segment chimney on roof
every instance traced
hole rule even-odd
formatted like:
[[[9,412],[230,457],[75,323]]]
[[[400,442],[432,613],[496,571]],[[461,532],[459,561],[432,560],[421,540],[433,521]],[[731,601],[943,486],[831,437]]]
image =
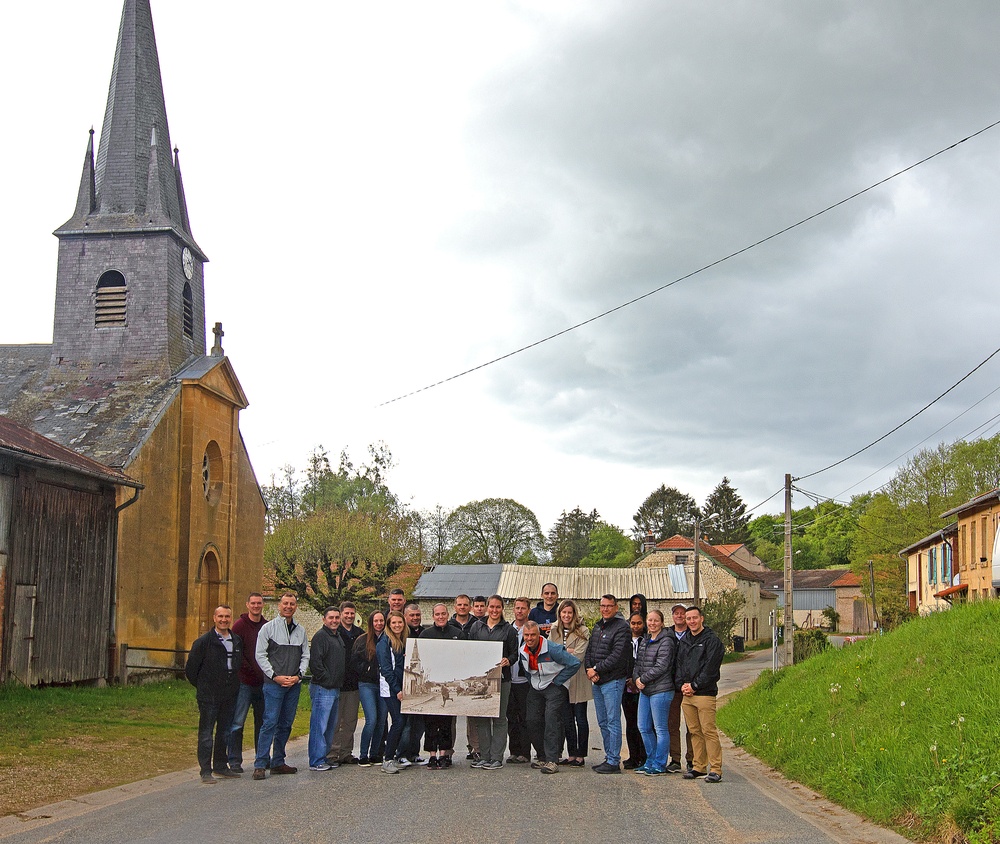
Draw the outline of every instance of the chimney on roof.
[[[645,538],[643,544],[643,553],[651,553],[655,548],[657,543],[652,531],[650,529]]]

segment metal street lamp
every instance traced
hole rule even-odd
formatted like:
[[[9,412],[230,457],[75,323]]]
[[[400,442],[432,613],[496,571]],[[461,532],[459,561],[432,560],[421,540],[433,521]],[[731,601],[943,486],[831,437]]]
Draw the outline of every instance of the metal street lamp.
[[[696,514],[694,520],[694,576],[693,599],[694,604],[700,606],[700,564],[699,555],[700,533],[700,526],[701,522],[708,522],[720,516],[716,511],[702,519]]]

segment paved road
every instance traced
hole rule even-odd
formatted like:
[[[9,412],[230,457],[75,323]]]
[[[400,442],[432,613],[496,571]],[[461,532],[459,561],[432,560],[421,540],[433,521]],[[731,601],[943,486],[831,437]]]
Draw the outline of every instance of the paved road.
[[[256,782],[247,777],[210,786],[201,785],[194,770],[159,777],[0,820],[0,839],[5,844],[58,841],[63,844],[145,842],[160,844],[245,841],[308,842],[330,841],[379,842],[398,837],[412,844],[447,842],[471,834],[505,842],[577,842],[581,839],[645,843],[680,838],[692,844],[833,844],[905,841],[891,833],[872,827],[793,784],[786,783],[755,760],[726,746],[723,783],[712,785],[675,776],[648,778],[632,774],[600,776],[587,769],[562,770],[552,777],[519,765],[493,772],[468,769],[463,762],[446,772],[412,768],[392,777],[375,768],[344,767],[324,774],[307,771],[303,739],[291,744],[290,762],[300,766],[300,774]],[[724,667],[722,693],[745,684],[771,663],[767,652]],[[600,744],[599,732],[592,728],[593,744]]]

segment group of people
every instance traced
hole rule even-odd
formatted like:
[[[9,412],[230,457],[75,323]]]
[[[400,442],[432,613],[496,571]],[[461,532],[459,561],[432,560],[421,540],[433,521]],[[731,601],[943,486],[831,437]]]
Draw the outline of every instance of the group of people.
[[[508,764],[527,764],[546,774],[556,774],[561,766],[585,767],[589,740],[588,704],[593,699],[605,758],[591,767],[599,774],[615,774],[627,769],[651,776],[680,772],[684,778],[721,782],[722,754],[714,714],[724,647],[697,606],[674,605],[668,627],[660,609],[647,609],[645,596],[635,594],[629,601],[627,620],[613,594],[600,599],[600,620],[588,630],[573,600],[559,601],[557,586],[547,582],[535,607],[523,596],[512,601],[513,621],[504,619],[505,602],[500,596],[457,596],[452,609],[442,602],[433,606],[431,623],[425,626],[419,605],[406,603],[402,589],[390,592],[386,607],[369,614],[366,630],[356,624],[356,608],[350,601],[323,611],[323,625],[310,640],[294,618],[298,600],[292,592],[281,595],[275,619],[263,619],[263,596],[253,592],[235,624],[229,606],[216,608],[213,628],[193,643],[185,671],[196,689],[199,712],[198,758],[203,783],[243,774],[243,731],[251,709],[254,717],[254,780],[298,772],[286,762],[285,749],[297,708],[303,678],[308,674],[311,709],[308,749],[309,770],[322,772],[347,764],[376,766],[389,775],[416,764],[436,769],[452,767],[456,738],[456,716],[403,714],[402,710],[405,649],[408,638],[501,642],[499,716],[467,719],[467,760],[474,769],[497,770]],[[359,705],[365,715],[358,756],[353,755]],[[681,765],[681,715],[687,727],[685,763]],[[622,765],[623,734],[630,754]]]

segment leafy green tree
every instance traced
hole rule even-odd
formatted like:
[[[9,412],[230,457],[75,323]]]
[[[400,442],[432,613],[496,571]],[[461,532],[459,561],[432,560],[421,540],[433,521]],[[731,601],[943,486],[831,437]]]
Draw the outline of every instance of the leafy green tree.
[[[537,563],[544,554],[544,539],[536,516],[530,509],[512,499],[492,498],[467,503],[458,507],[448,516],[446,524],[453,543],[447,554],[447,562],[455,564],[511,564],[533,557]]]
[[[662,485],[646,498],[633,517],[634,526],[633,533],[637,541],[642,542],[650,532],[658,542],[677,534],[685,535],[693,533],[693,526],[698,510],[695,499],[673,487]]]
[[[346,450],[341,452],[337,470],[333,471],[326,451],[319,445],[310,456],[301,497],[303,513],[316,512],[332,507],[343,507],[351,510],[366,509],[399,508],[399,502],[387,485],[388,474],[395,465],[391,452],[384,442],[368,445],[369,460],[356,468]]]
[[[636,558],[636,551],[634,542],[618,527],[602,521],[598,521],[589,534],[588,553],[579,563],[580,567],[607,567],[622,568],[631,566]]]
[[[548,549],[550,557],[550,565],[577,567],[588,553],[591,532],[600,519],[596,509],[587,514],[577,507],[568,513],[564,510],[548,533]]]
[[[410,517],[387,508],[380,510],[352,510],[342,507],[329,507],[302,517],[284,521],[265,540],[265,561],[273,569],[275,588],[294,590],[300,599],[319,611],[329,605],[352,599],[361,608],[371,608],[384,593],[388,579],[415,553]]]
[[[439,504],[432,510],[424,511],[419,518],[419,523],[421,527],[422,545],[425,549],[425,558],[429,565],[438,565],[445,562],[451,543],[447,522],[450,512]]]
[[[719,593],[716,597],[704,600],[701,605],[706,624],[716,633],[726,646],[727,650],[731,647],[731,638],[739,620],[746,602],[744,595],[737,589],[728,589]]]
[[[703,511],[706,515],[717,513],[718,517],[704,523],[704,533],[706,540],[712,545],[746,543],[751,536],[748,528],[749,518],[746,514],[746,504],[725,475],[706,500]]]
[[[263,486],[261,492],[266,508],[265,530],[268,535],[275,530],[278,525],[287,520],[297,517],[300,511],[301,501],[301,488],[296,476],[296,469],[292,466],[287,464],[281,468],[280,480],[272,474],[270,484]]]
[[[784,555],[784,519],[780,516],[762,514],[751,521],[748,525],[748,529],[750,536],[748,544],[753,552],[769,569],[778,570],[782,568]]]
[[[361,608],[370,607],[384,591],[386,582],[405,561],[422,559],[423,550],[419,520],[403,506],[387,485],[387,474],[393,463],[389,448],[382,443],[369,446],[370,462],[355,468],[345,451],[335,472],[332,468],[326,452],[320,445],[311,453],[305,473],[306,481],[299,487],[293,467],[285,467],[283,480],[265,492],[265,500],[280,507],[281,517],[273,519],[265,543],[265,561],[272,569],[276,588],[294,590],[304,601],[318,610],[343,600],[354,600]]]

